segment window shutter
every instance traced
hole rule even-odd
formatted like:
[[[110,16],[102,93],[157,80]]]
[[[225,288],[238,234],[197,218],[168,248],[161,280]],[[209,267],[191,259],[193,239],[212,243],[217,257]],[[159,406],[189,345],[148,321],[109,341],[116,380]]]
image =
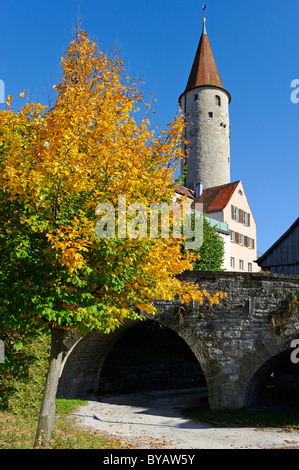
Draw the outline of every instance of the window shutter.
[[[234,207],[235,206],[231,205],[231,217],[233,221],[234,219]]]
[[[247,224],[249,228],[250,225],[250,213],[248,213],[247,216]]]
[[[247,247],[248,247],[248,237],[246,236],[244,236],[244,246]]]
[[[252,239],[252,249],[256,248],[255,247],[255,241],[256,240]]]
[[[237,232],[235,232],[235,243],[238,243],[239,245],[239,233]]]
[[[239,209],[239,222],[243,223],[243,210],[241,209]]]

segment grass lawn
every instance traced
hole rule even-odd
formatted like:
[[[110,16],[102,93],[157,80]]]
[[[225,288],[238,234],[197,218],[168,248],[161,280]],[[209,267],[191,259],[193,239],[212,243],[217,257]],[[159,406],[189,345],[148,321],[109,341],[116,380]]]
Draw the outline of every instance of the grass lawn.
[[[235,411],[218,411],[204,410],[200,408],[190,408],[185,410],[184,411],[184,415],[188,418],[202,422],[217,424],[221,426],[232,424],[256,427],[270,427],[283,428],[286,430],[299,430],[299,413],[284,412],[258,411],[239,410]]]
[[[56,404],[56,414],[51,443],[51,449],[133,449],[135,447],[120,440],[116,440],[103,436],[97,432],[90,432],[77,428],[69,417],[70,413],[74,412],[79,406],[88,403],[84,401],[78,400],[57,399]],[[32,449],[34,441],[38,418],[25,418],[4,412],[0,412],[0,449]]]
[[[189,418],[198,421],[220,426],[231,425],[237,425],[255,427],[267,427],[282,428],[290,431],[294,430],[299,431],[299,412],[289,411],[256,410],[245,409],[237,410],[232,410],[214,411],[209,409],[207,399],[203,399],[198,402],[198,407],[190,408],[184,410],[184,415]]]

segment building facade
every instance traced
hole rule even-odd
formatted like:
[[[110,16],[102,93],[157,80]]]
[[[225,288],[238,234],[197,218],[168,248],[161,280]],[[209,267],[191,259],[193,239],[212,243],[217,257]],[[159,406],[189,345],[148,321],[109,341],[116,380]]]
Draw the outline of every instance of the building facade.
[[[299,275],[299,218],[298,218],[285,233],[257,260],[258,265],[265,271],[269,271],[272,273],[295,275]]]

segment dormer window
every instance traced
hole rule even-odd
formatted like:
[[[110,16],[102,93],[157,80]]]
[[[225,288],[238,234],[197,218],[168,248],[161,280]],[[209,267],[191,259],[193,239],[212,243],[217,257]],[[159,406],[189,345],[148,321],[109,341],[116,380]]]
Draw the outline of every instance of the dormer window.
[[[216,106],[221,106],[221,100],[220,96],[217,95],[215,96]]]

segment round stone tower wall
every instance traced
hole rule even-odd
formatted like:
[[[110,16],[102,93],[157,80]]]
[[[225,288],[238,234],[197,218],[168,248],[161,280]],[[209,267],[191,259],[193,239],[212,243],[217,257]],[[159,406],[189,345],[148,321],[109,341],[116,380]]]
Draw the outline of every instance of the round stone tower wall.
[[[180,102],[186,121],[185,140],[189,141],[185,148],[187,157],[182,164],[182,171],[185,175],[185,186],[191,189],[195,189],[197,184],[201,183],[204,189],[230,183],[230,134],[229,111],[229,94],[220,88],[208,86],[203,86],[191,90],[182,95]]]

